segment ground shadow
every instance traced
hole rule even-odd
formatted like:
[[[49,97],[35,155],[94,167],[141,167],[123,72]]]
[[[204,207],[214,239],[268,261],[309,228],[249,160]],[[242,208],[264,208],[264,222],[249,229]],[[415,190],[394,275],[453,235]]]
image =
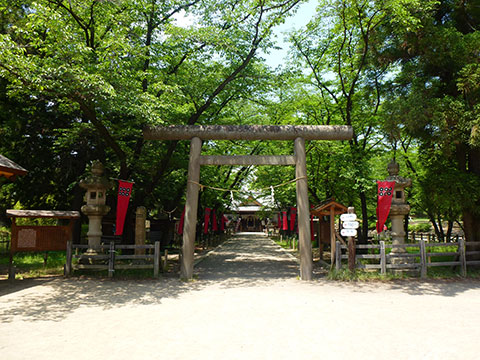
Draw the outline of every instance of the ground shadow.
[[[432,296],[454,297],[462,293],[473,290],[480,290],[480,279],[465,279],[461,278],[451,279],[428,279],[412,278],[410,279],[392,280],[382,281],[350,282],[336,281],[320,280],[319,283],[323,283],[327,282],[331,285],[349,289],[354,292],[366,293],[367,292],[378,292],[380,288],[389,291],[397,291],[414,296]]]
[[[299,268],[297,259],[281,248],[268,238],[243,236],[233,238],[204,258],[195,268],[195,281],[182,281],[175,277],[164,277],[159,279],[141,280],[123,280],[71,278],[37,279],[0,287],[0,323],[8,323],[18,316],[27,321],[61,321],[74,311],[83,307],[98,307],[105,310],[128,305],[140,305],[161,304],[164,299],[178,298],[183,294],[194,291],[199,291],[213,285],[224,288],[267,286],[283,281],[292,281],[298,278]],[[378,292],[379,288],[389,291],[397,291],[414,296],[429,295],[452,297],[464,292],[480,289],[480,280],[422,280],[418,279],[383,282],[336,282],[318,278],[310,282],[298,282],[305,286],[324,287],[326,292],[331,287],[347,288],[354,292]],[[37,285],[35,291],[27,289]],[[13,292],[20,292],[13,296]]]

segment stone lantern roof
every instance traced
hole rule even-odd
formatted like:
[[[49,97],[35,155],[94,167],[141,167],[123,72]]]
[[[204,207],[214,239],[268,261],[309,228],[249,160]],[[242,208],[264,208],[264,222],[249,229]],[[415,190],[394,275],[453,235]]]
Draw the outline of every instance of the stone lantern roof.
[[[91,169],[91,173],[87,175],[84,179],[80,180],[79,185],[82,188],[86,189],[97,188],[101,188],[108,189],[112,187],[113,183],[103,176],[105,168],[103,164],[99,161],[94,161]]]
[[[389,174],[389,176],[385,179],[388,181],[395,181],[395,189],[402,189],[406,187],[410,187],[412,185],[412,181],[408,178],[404,178],[398,175],[399,173],[399,165],[393,158],[389,164],[388,163],[387,170]]]

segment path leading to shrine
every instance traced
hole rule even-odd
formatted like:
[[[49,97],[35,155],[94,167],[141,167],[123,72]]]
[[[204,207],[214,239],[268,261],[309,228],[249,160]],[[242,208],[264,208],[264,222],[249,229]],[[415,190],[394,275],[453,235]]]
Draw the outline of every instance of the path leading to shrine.
[[[0,354],[3,359],[268,359],[477,359],[480,333],[480,281],[425,281],[417,280],[383,283],[354,283],[332,282],[321,278],[311,282],[297,280],[298,264],[293,258],[266,238],[239,236],[225,243],[195,267],[198,278],[190,283],[171,278],[138,281],[67,279],[31,282],[30,287],[5,289],[2,283],[0,294]]]

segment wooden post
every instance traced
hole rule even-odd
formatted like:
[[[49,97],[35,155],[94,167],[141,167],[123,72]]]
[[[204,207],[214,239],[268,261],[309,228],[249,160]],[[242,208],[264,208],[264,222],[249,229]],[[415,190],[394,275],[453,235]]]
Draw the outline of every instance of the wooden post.
[[[11,252],[10,251],[9,258],[8,275],[8,279],[11,283],[12,282],[15,280],[15,274],[16,270],[14,265],[13,264],[13,258],[14,254]]]
[[[332,206],[330,209],[330,233],[331,253],[331,268],[333,268],[335,261],[336,247],[335,226],[335,216],[334,209]]]
[[[165,249],[164,252],[164,258],[163,267],[164,271],[167,271],[168,269],[168,249]]]
[[[306,166],[305,139],[299,137],[295,139],[296,176],[297,179],[296,184],[298,217],[299,242],[300,260],[300,276],[302,280],[312,280],[312,276],[313,266],[310,223],[310,211],[308,195],[307,173]]]
[[[136,208],[135,229],[135,245],[145,245],[146,235],[146,222],[147,212],[145,206],[140,206]],[[135,255],[145,255],[145,249],[141,248],[135,248]]]
[[[160,252],[160,242],[158,241],[155,242],[154,255],[154,277],[158,277],[159,276],[160,258],[161,257]]]
[[[73,244],[72,240],[68,240],[70,241],[67,241],[66,255],[66,259],[65,274],[66,276],[70,276],[72,271],[72,264],[73,248]]]
[[[460,262],[460,266],[461,276],[464,277],[466,276],[467,269],[466,268],[466,260],[465,243],[463,238],[458,239],[458,235],[457,234],[458,243],[459,243],[458,247]]]
[[[381,274],[386,274],[386,258],[385,243],[384,241],[380,241],[380,258]]]
[[[348,240],[348,265],[349,269],[351,272],[355,271],[356,258],[355,243],[355,237],[349,235]],[[348,209],[348,213],[350,214],[354,214],[354,207],[349,207]]]
[[[191,139],[188,173],[188,178],[185,209],[184,226],[182,250],[180,276],[184,279],[193,279],[194,252],[196,231],[199,186],[198,184],[200,177],[200,165],[199,160],[202,144],[201,138],[195,137]]]
[[[339,241],[337,241],[336,244],[335,253],[335,257],[336,269],[337,271],[341,269],[342,264],[341,257],[341,245]],[[332,260],[332,264],[333,266],[333,262]]]
[[[426,248],[424,240],[420,240],[419,242],[420,250],[421,271],[421,278],[425,278],[427,275],[427,263]]]
[[[115,252],[115,245],[114,241],[112,241],[110,242],[109,251],[108,272],[108,277],[112,278],[114,274]]]

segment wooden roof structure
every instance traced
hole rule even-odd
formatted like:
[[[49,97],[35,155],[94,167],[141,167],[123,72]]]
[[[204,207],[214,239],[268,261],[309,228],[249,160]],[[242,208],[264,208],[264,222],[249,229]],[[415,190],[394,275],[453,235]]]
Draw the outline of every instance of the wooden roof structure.
[[[316,206],[310,211],[311,215],[318,216],[316,217],[326,216],[335,215],[344,214],[342,213],[347,213],[348,208],[345,206],[337,202],[333,197],[322,202],[318,205]]]
[[[2,155],[0,155],[0,177],[3,176],[13,181],[18,175],[26,175],[28,171],[22,167],[11,160]]]
[[[72,211],[50,210],[18,210],[10,209],[6,211],[7,217],[20,218],[46,218],[69,219],[76,219],[80,218],[80,213],[77,211]]]

